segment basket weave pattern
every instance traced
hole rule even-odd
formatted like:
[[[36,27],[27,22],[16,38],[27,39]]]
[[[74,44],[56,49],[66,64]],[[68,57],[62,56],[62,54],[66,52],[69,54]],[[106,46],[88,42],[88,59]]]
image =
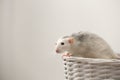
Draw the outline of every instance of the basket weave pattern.
[[[69,57],[64,57],[64,65],[65,71],[64,69],[65,73],[65,80],[120,80],[120,60],[110,59],[111,60],[105,59],[99,59],[83,58],[73,57],[67,58]]]

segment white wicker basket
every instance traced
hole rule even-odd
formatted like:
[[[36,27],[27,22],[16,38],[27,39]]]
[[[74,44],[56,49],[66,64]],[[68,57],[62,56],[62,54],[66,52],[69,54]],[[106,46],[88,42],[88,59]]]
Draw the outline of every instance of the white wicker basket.
[[[85,58],[71,57],[67,58],[69,57],[64,57],[63,60],[64,60],[65,76],[65,80],[120,80],[120,60],[114,59],[109,59],[111,60],[105,59],[97,59]]]

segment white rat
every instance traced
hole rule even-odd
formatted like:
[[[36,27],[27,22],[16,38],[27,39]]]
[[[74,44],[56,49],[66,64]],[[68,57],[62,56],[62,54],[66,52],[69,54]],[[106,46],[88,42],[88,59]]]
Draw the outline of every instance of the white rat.
[[[117,53],[116,55],[108,44],[107,42],[97,35],[89,32],[77,32],[79,33],[75,33],[69,36],[66,36],[59,39],[58,40],[55,47],[57,53],[66,53],[66,52],[68,53],[64,55],[67,56],[74,56],[78,57],[93,58],[98,58],[109,59],[113,59],[120,58],[117,55]]]
[[[57,43],[54,45],[56,45],[55,50],[56,48],[56,53],[64,53],[63,57],[64,56],[69,56],[70,58],[71,54],[69,53],[71,48],[72,40],[71,38],[67,36],[68,37],[65,37],[58,39]]]

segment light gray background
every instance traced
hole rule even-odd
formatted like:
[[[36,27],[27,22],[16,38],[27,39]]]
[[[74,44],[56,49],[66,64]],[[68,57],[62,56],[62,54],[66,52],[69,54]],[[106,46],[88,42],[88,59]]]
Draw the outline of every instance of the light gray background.
[[[115,52],[120,52],[120,0],[0,0],[0,80],[64,80],[63,67],[61,56],[56,54],[54,51],[54,44],[56,40],[60,37],[64,35],[68,35],[74,32],[77,32],[81,30],[94,32],[102,37],[111,45]]]

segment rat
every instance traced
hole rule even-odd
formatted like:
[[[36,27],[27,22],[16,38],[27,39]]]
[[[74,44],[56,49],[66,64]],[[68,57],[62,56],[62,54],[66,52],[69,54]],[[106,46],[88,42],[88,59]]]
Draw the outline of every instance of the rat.
[[[66,36],[62,37],[59,39],[58,40],[56,43],[55,47],[56,53],[63,53],[63,56],[69,56],[67,57],[73,56],[78,57],[91,58],[95,58],[110,59],[114,59],[119,58],[117,54],[116,55],[110,46],[104,39],[97,35],[93,33],[81,31],[81,32],[71,34],[70,36]]]

